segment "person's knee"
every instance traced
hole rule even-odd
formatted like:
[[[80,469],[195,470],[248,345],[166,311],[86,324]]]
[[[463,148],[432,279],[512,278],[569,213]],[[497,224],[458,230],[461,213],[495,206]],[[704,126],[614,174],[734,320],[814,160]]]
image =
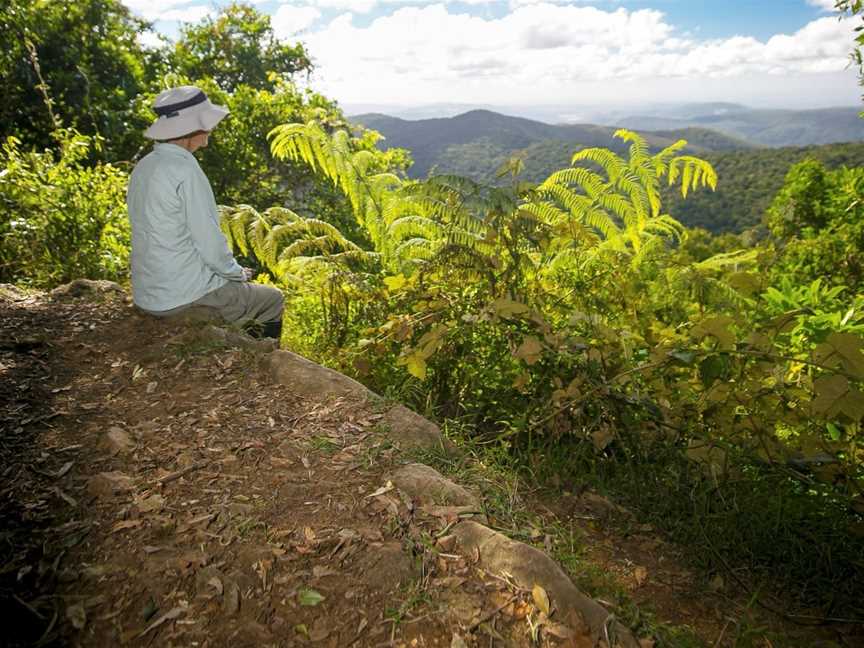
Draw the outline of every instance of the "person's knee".
[[[274,321],[283,319],[282,318],[284,307],[284,295],[281,290],[274,287],[267,286],[268,306],[267,313],[272,316],[269,319]]]

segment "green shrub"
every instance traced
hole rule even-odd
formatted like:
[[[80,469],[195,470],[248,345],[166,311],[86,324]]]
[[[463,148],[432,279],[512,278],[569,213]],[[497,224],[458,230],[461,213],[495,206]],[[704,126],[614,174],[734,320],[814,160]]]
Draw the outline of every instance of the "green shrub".
[[[129,248],[129,232],[125,206],[126,172],[110,164],[87,165],[89,155],[101,145],[99,139],[83,136],[74,131],[61,130],[54,133],[60,151],[29,152],[22,150],[20,141],[13,137],[6,138],[0,156],[0,282],[19,283],[40,287],[50,287],[78,278],[122,279],[127,271]]]

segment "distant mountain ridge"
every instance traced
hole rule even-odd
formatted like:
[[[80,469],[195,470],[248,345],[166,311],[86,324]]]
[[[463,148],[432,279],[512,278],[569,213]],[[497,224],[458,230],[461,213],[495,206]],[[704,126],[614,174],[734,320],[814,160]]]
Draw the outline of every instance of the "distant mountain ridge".
[[[588,124],[553,125],[520,117],[513,117],[486,110],[473,110],[454,117],[426,119],[413,121],[376,113],[351,116],[349,120],[380,132],[385,138],[384,147],[406,148],[412,152],[414,164],[409,172],[412,177],[425,177],[434,167],[440,172],[459,172],[459,156],[481,155],[488,161],[494,161],[499,166],[515,152],[546,142],[558,142],[570,145],[571,153],[580,148],[598,146],[624,152],[628,146],[613,137],[616,127]],[[750,147],[745,141],[694,127],[680,130],[646,135],[649,145],[658,150],[682,138],[688,139],[690,153],[698,153],[707,150],[735,150]]]
[[[675,116],[649,115],[625,117],[617,121],[623,127],[639,131],[657,131],[667,129],[678,130],[689,127],[707,128],[763,146],[803,146],[860,141],[864,140],[864,121],[859,117],[860,109],[852,107],[830,108],[807,110],[758,110],[732,104],[718,104],[725,109],[705,113]]]

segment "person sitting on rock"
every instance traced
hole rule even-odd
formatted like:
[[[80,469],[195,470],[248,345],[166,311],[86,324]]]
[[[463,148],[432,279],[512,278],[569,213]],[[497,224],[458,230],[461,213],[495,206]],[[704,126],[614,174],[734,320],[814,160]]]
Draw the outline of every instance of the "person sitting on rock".
[[[192,153],[207,146],[210,133],[229,112],[226,108],[212,104],[202,90],[193,86],[182,86],[164,91],[156,97],[153,108],[158,118],[143,134],[156,142],[153,150],[136,164],[128,184],[127,203],[132,232],[131,275],[133,301],[141,310],[158,317],[178,316],[192,307],[205,307],[215,310],[226,322],[238,324],[267,337],[280,338],[284,301],[283,294],[276,288],[249,282],[251,271],[240,266],[232,254],[219,225],[219,217],[211,185]]]

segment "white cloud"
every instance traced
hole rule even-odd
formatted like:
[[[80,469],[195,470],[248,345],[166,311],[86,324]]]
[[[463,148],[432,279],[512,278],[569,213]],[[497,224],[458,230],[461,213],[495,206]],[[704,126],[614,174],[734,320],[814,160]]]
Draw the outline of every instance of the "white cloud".
[[[153,21],[159,20],[163,14],[176,8],[189,3],[192,0],[122,0],[125,5],[134,13],[142,17],[146,20]]]
[[[304,31],[317,21],[322,14],[317,8],[309,6],[300,7],[289,5],[284,5],[279,7],[275,14],[272,16],[271,24],[275,33],[278,37],[283,39],[292,37]]]
[[[815,7],[820,8],[824,11],[835,11],[836,5],[835,0],[807,0],[808,4]]]
[[[379,0],[307,0],[307,4],[312,6],[319,7],[323,9],[332,9],[348,11],[356,13],[367,13],[377,6]]]
[[[137,34],[137,38],[141,45],[151,48],[158,48],[165,44],[156,31],[146,30]]]
[[[202,5],[196,5],[188,7],[171,9],[159,15],[158,20],[163,21],[196,22],[208,15],[215,12],[209,7]]]
[[[294,4],[299,5],[313,6],[325,10],[339,10],[359,14],[365,14],[380,6],[414,6],[431,4],[429,0],[297,0]],[[493,4],[502,0],[438,0],[444,4],[451,4],[455,2],[468,5],[476,5]]]
[[[695,86],[710,79],[766,75],[795,75],[845,70],[853,43],[852,21],[828,17],[817,19],[792,34],[779,34],[765,41],[748,36],[698,41],[676,29],[660,11],[652,9],[599,8],[528,0],[512,0],[515,8],[499,18],[485,18],[463,13],[450,13],[445,3],[402,7],[363,26],[355,25],[352,13],[343,14],[303,38],[315,60],[318,77],[317,88],[342,101],[443,102],[459,101],[518,102],[573,100],[587,87],[614,86],[616,80],[692,79]]]

